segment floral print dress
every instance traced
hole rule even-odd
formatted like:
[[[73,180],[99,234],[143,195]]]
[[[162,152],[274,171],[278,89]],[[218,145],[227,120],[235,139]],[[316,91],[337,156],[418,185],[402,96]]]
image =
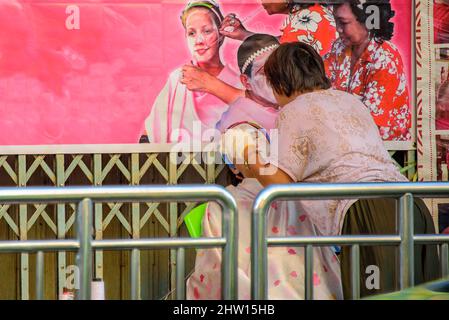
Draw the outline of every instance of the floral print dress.
[[[273,300],[303,300],[305,296],[305,275],[304,271],[305,259],[304,248],[290,246],[288,247],[268,247],[267,256],[268,299]],[[238,267],[237,273],[238,281],[238,300],[249,300],[251,289],[251,223],[252,207],[255,197],[264,187],[254,178],[245,178],[242,183],[237,186],[228,186],[227,190],[236,198],[238,209]],[[197,252],[194,271],[187,281],[186,291],[187,299],[192,300],[210,300],[221,299],[221,265],[222,261],[221,248],[199,249]],[[274,202],[267,214],[267,235],[271,237],[308,236],[317,236],[317,231],[311,220],[297,202],[291,201]],[[314,299],[323,300],[343,299],[341,280],[340,264],[337,257],[330,247],[313,247],[313,291]],[[222,225],[222,211],[220,206],[213,202],[209,202],[202,224],[203,237],[220,237]]]
[[[351,70],[351,61],[352,51],[350,47],[346,47],[341,39],[337,40],[328,54],[324,57],[326,72],[332,83],[333,88],[351,93],[360,98],[370,112],[379,129],[380,134],[383,140],[407,141],[411,139],[411,115],[407,82],[402,59],[400,53],[393,43],[386,41],[379,41],[372,37],[366,49]]]
[[[332,12],[329,8],[318,4],[316,4],[308,8],[303,8],[302,6],[298,5],[293,6],[281,29],[283,33],[280,39],[280,43],[295,42],[302,42],[310,45],[313,47],[322,55],[330,51],[333,41],[337,38],[336,25]]]

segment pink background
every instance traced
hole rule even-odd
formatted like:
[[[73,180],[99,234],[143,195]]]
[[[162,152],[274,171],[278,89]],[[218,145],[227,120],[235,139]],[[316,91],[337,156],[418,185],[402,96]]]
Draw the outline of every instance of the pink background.
[[[77,1],[73,2],[57,1],[23,1],[5,0],[0,3],[0,145],[20,145],[137,143],[146,117],[156,96],[164,85],[170,71],[188,61],[189,55],[184,39],[184,32],[179,17],[185,1],[137,0]],[[396,11],[396,34],[394,40],[401,50],[406,67],[410,71],[410,1],[392,0]],[[245,24],[252,31],[280,35],[279,27],[285,16],[280,15],[270,16],[262,11]],[[223,14],[233,12],[243,18],[260,7],[256,0],[228,0],[220,2]],[[80,10],[80,30],[68,30],[65,23],[67,18],[66,6],[77,4]],[[222,52],[224,60],[236,69],[236,51],[240,42],[226,39]]]

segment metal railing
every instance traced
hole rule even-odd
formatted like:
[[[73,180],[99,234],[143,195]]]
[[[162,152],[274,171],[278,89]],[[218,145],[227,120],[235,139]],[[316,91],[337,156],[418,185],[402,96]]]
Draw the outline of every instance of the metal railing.
[[[100,249],[109,250],[132,250],[131,259],[131,299],[138,299],[138,262],[136,251],[143,249],[177,248],[176,279],[176,299],[185,299],[185,248],[214,247],[223,247],[222,274],[222,295],[224,299],[231,300],[237,299],[237,258],[238,228],[236,201],[224,187],[212,185],[180,185],[174,186],[160,185],[146,186],[60,187],[0,188],[0,203],[14,204],[61,203],[78,203],[77,218],[76,239],[66,240],[37,240],[15,241],[0,241],[0,253],[11,252],[36,252],[36,299],[43,299],[44,267],[44,251],[77,251],[76,261],[80,272],[80,288],[77,292],[76,299],[87,300],[91,298],[92,262],[92,251]],[[213,238],[159,238],[137,239],[100,240],[92,240],[93,220],[93,202],[119,201],[124,202],[139,202],[148,201],[177,202],[182,200],[195,201],[215,200],[220,204],[223,210],[222,236]]]
[[[268,246],[280,246],[295,245],[305,247],[305,299],[313,299],[313,246],[351,245],[351,290],[353,299],[360,299],[360,245],[388,245],[399,246],[400,288],[404,289],[414,285],[414,244],[440,244],[441,273],[443,277],[449,275],[449,235],[428,234],[424,235],[414,235],[413,211],[414,206],[413,197],[430,198],[449,197],[449,183],[428,182],[422,183],[371,183],[349,184],[299,184],[277,185],[270,186],[261,191],[254,202],[252,220],[251,255],[251,291],[252,299],[268,299],[267,272],[267,254]],[[266,237],[267,212],[272,202],[276,200],[300,200],[382,198],[399,198],[399,235],[353,235],[309,237]]]

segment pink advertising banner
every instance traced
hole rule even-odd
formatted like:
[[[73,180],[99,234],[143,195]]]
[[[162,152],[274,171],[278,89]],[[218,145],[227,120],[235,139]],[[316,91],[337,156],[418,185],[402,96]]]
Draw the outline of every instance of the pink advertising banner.
[[[144,132],[145,122],[157,97],[166,84],[171,72],[191,61],[186,39],[186,33],[179,17],[187,2],[179,1],[110,0],[106,1],[27,1],[5,0],[0,2],[0,146],[72,144],[136,144]],[[269,15],[256,0],[220,1],[220,8],[223,14],[234,13],[244,21],[246,27],[254,32],[281,35],[280,29],[286,15]],[[410,83],[411,75],[411,56],[410,52],[411,36],[411,1],[391,0],[394,11],[395,34],[392,41],[400,49]],[[230,69],[239,74],[236,56],[239,41],[226,38],[220,50],[222,59]]]

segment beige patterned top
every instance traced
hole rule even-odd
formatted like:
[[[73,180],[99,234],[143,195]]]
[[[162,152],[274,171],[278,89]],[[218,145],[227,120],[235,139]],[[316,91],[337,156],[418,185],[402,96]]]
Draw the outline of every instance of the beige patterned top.
[[[344,92],[329,89],[301,95],[281,109],[276,126],[279,131],[279,149],[278,166],[293,178],[297,182],[322,183],[386,182],[408,181],[399,171],[393,162],[384,146],[375,123],[366,107],[356,97]],[[336,235],[340,233],[346,211],[356,200],[306,200],[301,202],[304,209],[317,227],[320,233],[324,235]]]

